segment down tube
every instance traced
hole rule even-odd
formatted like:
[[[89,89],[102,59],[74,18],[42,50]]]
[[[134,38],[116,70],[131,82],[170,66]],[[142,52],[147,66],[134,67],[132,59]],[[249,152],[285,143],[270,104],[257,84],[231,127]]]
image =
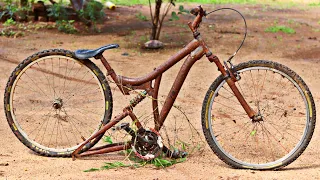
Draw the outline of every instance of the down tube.
[[[178,74],[166,99],[160,114],[159,121],[160,122],[155,124],[155,128],[158,132],[160,130],[175,101],[184,82],[191,68],[196,61],[200,59],[203,55],[203,51],[202,47],[198,47],[195,51],[201,52],[198,55],[194,56],[193,57],[189,55],[180,69],[179,73]]]

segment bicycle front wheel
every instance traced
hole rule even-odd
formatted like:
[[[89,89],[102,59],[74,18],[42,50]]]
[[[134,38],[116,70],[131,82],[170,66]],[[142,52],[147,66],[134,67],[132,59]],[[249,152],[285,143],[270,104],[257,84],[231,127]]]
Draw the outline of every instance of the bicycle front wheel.
[[[100,129],[101,126],[109,122],[111,118],[112,108],[112,97],[110,88],[102,72],[89,60],[79,60],[74,57],[72,52],[59,49],[41,51],[29,57],[19,64],[12,73],[7,84],[4,97],[5,113],[9,124],[12,130],[19,140],[29,148],[34,151],[42,155],[58,157],[68,157],[83,141],[87,139]],[[98,142],[102,135],[93,140],[84,147],[83,151],[91,147]]]
[[[316,116],[315,104],[312,96],[307,86],[299,75],[281,64],[269,61],[260,60],[258,61],[251,61],[237,65],[234,70],[238,72],[241,78],[236,84],[237,87],[253,110],[262,116],[262,120],[256,121],[249,118],[226,82],[223,76],[219,76],[213,83],[207,92],[203,103],[202,112],[202,125],[205,137],[208,143],[211,148],[219,158],[229,165],[235,168],[261,169],[277,169],[285,166],[291,163],[301,155],[306,148],[310,141],[315,128]]]

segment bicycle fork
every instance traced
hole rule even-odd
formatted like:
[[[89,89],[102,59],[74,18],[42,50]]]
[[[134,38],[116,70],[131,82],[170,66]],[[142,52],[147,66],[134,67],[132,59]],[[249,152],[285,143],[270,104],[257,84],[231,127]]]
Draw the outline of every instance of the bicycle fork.
[[[221,63],[218,57],[212,54],[208,56],[207,55],[208,60],[215,63],[219,70],[225,78],[227,83],[238,100],[242,107],[243,107],[249,118],[255,121],[259,121],[260,116],[257,116],[257,114],[248,104],[239,90],[235,84],[235,83],[237,80],[234,76],[233,72],[228,68],[227,64],[225,64],[226,68],[225,70],[224,66]]]

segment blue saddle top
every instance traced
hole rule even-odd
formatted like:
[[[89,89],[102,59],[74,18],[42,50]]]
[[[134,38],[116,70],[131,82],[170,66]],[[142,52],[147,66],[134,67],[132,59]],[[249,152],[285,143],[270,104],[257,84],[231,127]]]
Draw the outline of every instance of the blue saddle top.
[[[99,48],[93,50],[87,49],[81,49],[77,50],[74,52],[75,56],[79,59],[86,59],[91,58],[99,54],[101,54],[106,50],[116,48],[120,47],[119,46],[118,44],[109,44],[104,46],[103,46]]]

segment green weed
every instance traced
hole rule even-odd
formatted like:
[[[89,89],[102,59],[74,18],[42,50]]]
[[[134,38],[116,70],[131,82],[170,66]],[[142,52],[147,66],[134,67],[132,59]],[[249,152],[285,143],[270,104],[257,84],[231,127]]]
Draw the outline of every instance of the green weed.
[[[74,27],[73,22],[74,24],[74,20],[59,20],[57,21],[56,22],[57,26],[59,31],[64,32],[68,34],[73,34],[78,32],[78,30]]]
[[[311,6],[320,6],[320,2],[318,3],[311,3],[307,5]]]
[[[189,14],[189,10],[187,10],[183,7],[185,6],[180,5],[179,8],[178,12],[173,11],[171,14],[171,19],[170,17],[169,21],[173,21],[178,20],[180,19],[178,15],[179,14]]]
[[[276,25],[277,26],[267,27],[269,28],[265,29],[265,32],[269,32],[276,33],[280,31],[281,31],[287,34],[294,34],[295,32],[295,30],[289,27],[284,26],[280,26]]]
[[[15,31],[10,29],[4,28],[0,31],[0,36],[11,37],[15,38],[19,37],[24,36],[24,33],[20,31]]]
[[[148,41],[148,37],[146,36],[140,36],[140,40],[141,42],[145,42]]]
[[[111,163],[110,162],[106,162],[105,165],[99,168],[91,168],[87,170],[84,170],[84,172],[91,172],[95,171],[104,170],[115,169],[123,167],[136,168],[142,167],[149,164],[152,165],[153,165],[158,168],[165,168],[173,165],[179,163],[186,161],[186,158],[182,158],[178,159],[169,160],[159,157],[160,158],[156,158],[150,161],[144,161],[137,158],[133,159],[135,163],[126,164],[122,162],[119,161]]]
[[[138,18],[140,20],[144,21],[148,21],[147,17],[140,12],[139,13],[135,15],[137,19]]]
[[[316,32],[320,32],[320,29],[312,29],[312,31]]]
[[[293,24],[295,21],[291,19],[289,19],[288,22],[289,24]]]
[[[112,138],[109,136],[104,136],[103,139],[103,141],[109,143],[109,144],[113,144]]]
[[[16,25],[16,20],[15,22],[12,18],[8,18],[10,19],[7,19],[3,25],[5,26],[9,26]]]

